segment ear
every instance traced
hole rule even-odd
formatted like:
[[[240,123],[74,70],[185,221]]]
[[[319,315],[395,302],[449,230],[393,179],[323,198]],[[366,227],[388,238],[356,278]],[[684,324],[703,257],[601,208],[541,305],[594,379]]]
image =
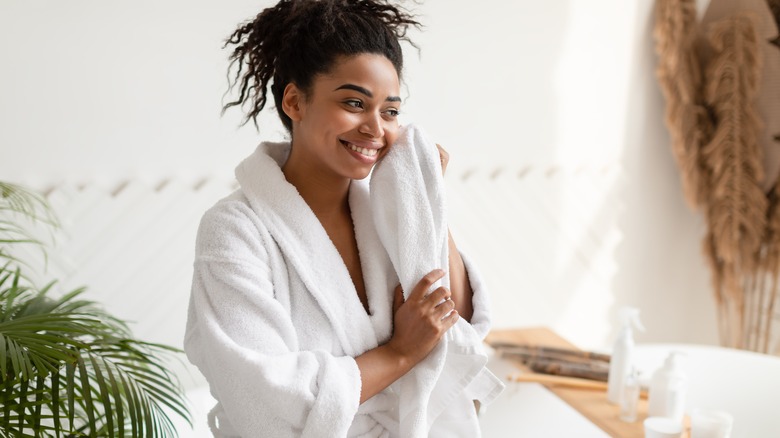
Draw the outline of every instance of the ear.
[[[282,108],[285,114],[293,121],[300,121],[304,111],[303,102],[304,104],[304,97],[302,91],[293,83],[289,83],[284,90],[282,100]]]

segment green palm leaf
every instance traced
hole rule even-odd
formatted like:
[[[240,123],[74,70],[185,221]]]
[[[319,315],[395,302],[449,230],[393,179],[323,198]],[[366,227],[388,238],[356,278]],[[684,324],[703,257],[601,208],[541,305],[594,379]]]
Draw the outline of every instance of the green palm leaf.
[[[36,222],[42,222],[54,226],[58,226],[58,221],[47,201],[40,194],[15,184],[0,181],[0,211],[11,211],[22,215]]]
[[[169,347],[137,341],[128,337],[125,324],[112,318],[97,318],[104,312],[91,302],[78,299],[80,293],[70,293],[59,299],[50,299],[42,292],[19,286],[19,271],[0,283],[0,367],[2,371],[0,378],[0,403],[4,405],[3,429],[14,434],[49,432],[55,436],[76,433],[86,436],[118,436],[124,433],[133,436],[175,436],[176,432],[166,410],[191,421],[177,379],[158,358],[177,351]]]
[[[167,412],[191,421],[178,380],[166,367],[164,360],[182,352],[174,348],[134,340],[126,323],[110,315],[94,302],[81,298],[83,287],[60,295],[52,293],[54,281],[39,290],[21,273],[24,264],[13,255],[12,245],[36,244],[45,252],[43,245],[28,229],[20,224],[20,220],[57,227],[58,223],[44,198],[19,186],[0,182],[0,437],[63,437],[78,436],[101,437],[165,437],[178,435]]]
[[[59,228],[59,222],[46,200],[40,195],[21,186],[0,181],[0,263],[10,262],[15,265],[25,265],[24,261],[13,254],[12,246],[22,244],[33,244],[43,251],[44,261],[46,256],[45,248],[42,242],[34,236],[24,224],[31,226],[40,225],[45,225],[50,231]]]

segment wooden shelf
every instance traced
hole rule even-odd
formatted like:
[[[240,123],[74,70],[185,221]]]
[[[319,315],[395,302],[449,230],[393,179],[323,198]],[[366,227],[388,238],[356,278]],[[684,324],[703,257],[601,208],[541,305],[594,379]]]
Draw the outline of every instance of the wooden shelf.
[[[608,403],[606,391],[544,385],[552,392],[612,437],[625,438],[644,438],[644,432],[642,423],[647,416],[647,400],[639,399],[637,419],[634,423],[625,423],[619,419],[619,406]],[[577,349],[578,348],[549,329],[542,327],[499,330],[492,330],[485,341],[489,344],[493,342],[509,342]],[[533,373],[520,362],[514,361],[519,369],[526,373]],[[687,432],[682,437],[688,437]]]

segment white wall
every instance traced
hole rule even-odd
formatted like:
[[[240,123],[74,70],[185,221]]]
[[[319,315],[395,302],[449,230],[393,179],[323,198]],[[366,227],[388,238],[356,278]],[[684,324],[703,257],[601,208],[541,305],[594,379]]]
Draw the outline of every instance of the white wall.
[[[121,1],[79,0],[66,2],[3,0],[0,4],[1,59],[2,121],[0,139],[4,153],[13,153],[13,160],[3,160],[2,171],[6,178],[35,184],[63,179],[96,180],[109,183],[128,177],[145,177],[156,179],[163,175],[191,178],[205,174],[224,174],[232,171],[233,164],[253,149],[257,136],[251,129],[236,131],[239,120],[237,112],[220,120],[221,98],[225,88],[225,53],[221,49],[222,43],[237,23],[257,13],[258,1]]]
[[[479,262],[492,289],[497,326],[549,325],[582,347],[605,348],[615,333],[615,310],[625,304],[640,306],[648,331],[639,341],[715,342],[717,337],[708,276],[700,255],[701,219],[685,207],[663,120],[663,100],[655,81],[651,33],[653,1],[596,0],[506,1],[429,0],[417,8],[427,29],[412,33],[422,52],[407,51],[405,120],[420,123],[452,153],[448,179],[453,191],[453,228],[459,241]],[[209,176],[229,180],[234,165],[263,138],[283,136],[271,110],[257,134],[251,125],[238,130],[239,113],[219,117],[227,64],[221,43],[237,23],[254,15],[267,1],[195,1],[2,0],[0,12],[0,178],[45,189],[64,182],[113,188],[132,178],[154,183],[171,178],[190,183]],[[459,198],[457,191],[474,190],[479,191]],[[180,339],[177,325],[172,339]]]

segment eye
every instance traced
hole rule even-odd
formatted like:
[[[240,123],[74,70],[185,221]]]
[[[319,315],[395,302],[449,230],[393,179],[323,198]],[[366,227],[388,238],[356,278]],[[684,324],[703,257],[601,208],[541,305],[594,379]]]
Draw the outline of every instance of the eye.
[[[384,109],[383,114],[389,118],[396,118],[400,115],[400,111],[398,109],[394,108],[389,108],[385,110]]]
[[[363,109],[364,107],[363,102],[359,100],[355,99],[344,100],[344,104],[352,108],[359,109]]]

